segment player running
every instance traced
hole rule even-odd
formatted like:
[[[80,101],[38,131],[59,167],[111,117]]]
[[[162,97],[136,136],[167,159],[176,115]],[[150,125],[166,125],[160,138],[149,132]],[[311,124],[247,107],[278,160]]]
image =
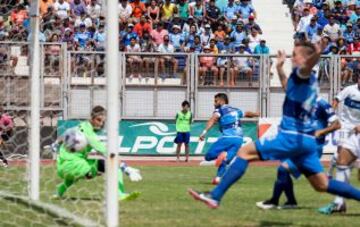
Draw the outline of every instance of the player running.
[[[90,120],[81,122],[75,129],[65,134],[59,149],[59,153],[57,157],[57,174],[64,182],[58,185],[55,197],[62,197],[64,194],[73,184],[82,179],[90,179],[95,177],[100,173],[105,173],[105,161],[103,160],[89,159],[88,154],[93,151],[93,150],[104,156],[106,155],[106,147],[104,143],[100,141],[96,133],[102,129],[104,125],[106,113],[104,108],[100,106],[97,106],[92,109]],[[139,170],[129,167],[123,162],[120,166],[118,173],[119,178],[118,183],[118,192],[120,200],[129,200],[137,198],[140,194],[139,192],[125,193],[122,171],[129,175],[131,181],[138,181],[142,180]],[[75,136],[85,136],[85,141],[88,141],[84,148],[77,151],[76,147],[80,145],[82,140],[71,138]]]
[[[274,184],[273,193],[271,198],[265,201],[257,202],[256,206],[262,209],[271,209],[275,208],[288,209],[292,209],[297,208],[297,202],[295,197],[291,175],[297,180],[301,175],[300,171],[296,167],[292,161],[288,159],[281,163],[277,170],[277,178]],[[314,110],[314,114],[316,125],[315,138],[316,136],[317,151],[319,158],[321,157],[325,143],[325,136],[341,127],[340,123],[333,109],[329,103],[322,98],[318,97],[315,106]],[[279,79],[285,92],[287,85],[287,77],[282,69],[285,59],[281,59],[276,66],[278,71]],[[278,207],[279,202],[282,192],[284,192],[287,200],[282,207]],[[283,54],[282,57],[286,57]]]
[[[240,119],[244,117],[258,117],[260,114],[249,111],[245,113],[241,110],[228,105],[229,101],[227,95],[223,93],[217,93],[214,98],[214,102],[215,110],[212,116],[208,121],[206,127],[201,134],[199,139],[203,141],[208,130],[209,130],[217,123],[219,123],[219,129],[222,134],[220,138],[213,144],[208,151],[205,156],[205,161],[211,161],[216,159],[216,166],[218,166],[217,176],[212,180],[212,184],[217,184],[220,182],[221,178],[225,172],[227,166],[234,157],[235,157],[236,153],[243,143],[243,131],[242,131]]]
[[[275,138],[265,138],[241,147],[235,158],[219,184],[209,193],[199,193],[189,188],[189,193],[194,199],[202,201],[210,208],[218,208],[221,200],[228,189],[238,180],[243,176],[248,166],[249,162],[257,160],[283,160],[290,159],[295,165],[306,177],[315,190],[321,192],[326,192],[357,200],[360,200],[360,191],[346,183],[335,180],[329,180],[323,172],[323,168],[316,152],[316,145],[313,111],[316,102],[318,89],[317,79],[312,69],[317,63],[324,48],[324,43],[314,45],[308,42],[302,42],[296,44],[293,51],[292,62],[294,67],[287,83],[285,100],[283,106],[283,115],[281,123],[279,127],[279,131]],[[285,58],[285,52],[279,52],[278,57],[279,65]]]
[[[360,124],[360,77],[358,77],[357,84],[351,85],[342,90],[335,98],[333,104],[334,109],[337,109],[339,104],[342,102],[344,103],[342,111],[339,115],[341,122],[342,127],[339,133],[338,152],[334,154],[331,161],[330,168],[328,172],[329,176],[332,176],[333,169],[336,167],[336,180],[349,183],[351,172],[351,168],[355,162],[358,157],[356,152],[349,152],[352,150],[346,149],[342,149],[343,145],[348,143],[349,139],[354,133],[358,133],[358,127]],[[333,202],[319,209],[319,212],[325,214],[330,214],[336,212],[346,212],[346,206],[344,198],[337,196]]]
[[[271,209],[275,208],[288,209],[292,209],[297,208],[297,202],[295,197],[293,183],[290,175],[297,179],[301,176],[300,172],[292,161],[289,159],[281,163],[277,170],[277,178],[274,184],[274,187],[272,197],[269,199],[261,202],[257,202],[256,206],[262,209]],[[340,123],[333,109],[329,103],[318,96],[315,106],[314,110],[314,114],[316,125],[315,138],[316,136],[317,151],[319,158],[321,157],[325,143],[325,136],[330,133],[340,128]],[[286,89],[288,79],[283,69],[283,65],[285,61],[285,55],[282,55],[283,59],[280,60],[276,66],[281,84],[285,92]],[[280,196],[284,191],[287,200],[283,206],[279,207],[278,208]]]

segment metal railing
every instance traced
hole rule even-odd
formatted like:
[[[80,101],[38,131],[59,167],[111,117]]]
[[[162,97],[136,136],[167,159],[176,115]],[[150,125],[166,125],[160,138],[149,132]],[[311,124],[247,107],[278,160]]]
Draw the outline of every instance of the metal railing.
[[[119,96],[121,100],[121,108],[119,112],[123,118],[173,119],[182,101],[186,99],[190,101],[195,119],[207,119],[213,111],[213,95],[219,92],[224,92],[229,95],[231,104],[246,110],[259,111],[262,117],[280,117],[284,93],[278,81],[274,64],[276,55],[205,54],[175,53],[171,54],[153,53],[121,53],[120,55],[120,68],[119,75],[122,83]],[[105,52],[73,51],[68,51],[65,43],[41,43],[41,110],[46,111],[57,111],[65,118],[86,118],[94,105],[105,105],[106,101],[105,95],[106,91]],[[0,93],[0,102],[6,109],[15,110],[29,110],[29,57],[27,42],[0,42],[0,85],[4,88]],[[360,57],[331,55],[333,56],[323,56],[315,69],[319,75],[320,95],[331,101],[337,92],[344,86],[355,81],[360,71]],[[289,74],[291,69],[290,61],[287,61],[286,70]]]

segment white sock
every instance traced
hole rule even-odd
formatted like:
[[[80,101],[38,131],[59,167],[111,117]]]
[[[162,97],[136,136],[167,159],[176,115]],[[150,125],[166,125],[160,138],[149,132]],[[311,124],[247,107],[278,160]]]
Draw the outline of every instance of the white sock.
[[[329,176],[333,176],[334,170],[336,166],[336,161],[337,157],[336,153],[334,153],[331,158],[329,168],[327,174]]]
[[[351,174],[350,168],[347,166],[342,165],[338,165],[337,167],[336,176],[336,180],[347,183],[349,183]],[[344,203],[344,198],[337,196],[336,195],[334,202],[335,203],[339,205],[345,204]]]

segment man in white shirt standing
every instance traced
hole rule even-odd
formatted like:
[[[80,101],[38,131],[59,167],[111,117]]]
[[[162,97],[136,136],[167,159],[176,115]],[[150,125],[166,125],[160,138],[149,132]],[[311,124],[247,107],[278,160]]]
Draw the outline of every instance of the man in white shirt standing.
[[[160,76],[162,79],[166,79],[164,78],[170,76],[166,74],[165,69],[165,63],[168,62],[173,66],[173,72],[172,77],[176,77],[178,62],[174,57],[175,56],[161,56],[159,60],[159,71],[164,73],[160,74]],[[169,37],[170,36],[166,35],[163,37],[164,43],[160,44],[158,48],[158,52],[168,54],[170,54],[175,52],[174,46],[169,42]]]

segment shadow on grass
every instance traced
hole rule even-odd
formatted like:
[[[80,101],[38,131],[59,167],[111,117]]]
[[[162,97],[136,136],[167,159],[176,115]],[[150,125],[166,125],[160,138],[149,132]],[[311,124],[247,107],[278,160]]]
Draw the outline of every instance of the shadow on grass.
[[[213,185],[211,181],[211,180],[207,181],[204,181],[200,182],[200,184],[205,185],[210,185],[215,187],[217,185]]]
[[[80,201],[78,200],[85,201],[102,201],[102,199],[101,198],[93,197],[65,197],[62,199],[60,200],[75,201]]]
[[[360,217],[360,213],[348,213],[342,214],[338,213],[337,216],[352,217]]]
[[[264,227],[279,226],[290,226],[294,223],[290,222],[284,222],[268,221],[260,221],[259,224],[259,226]]]

